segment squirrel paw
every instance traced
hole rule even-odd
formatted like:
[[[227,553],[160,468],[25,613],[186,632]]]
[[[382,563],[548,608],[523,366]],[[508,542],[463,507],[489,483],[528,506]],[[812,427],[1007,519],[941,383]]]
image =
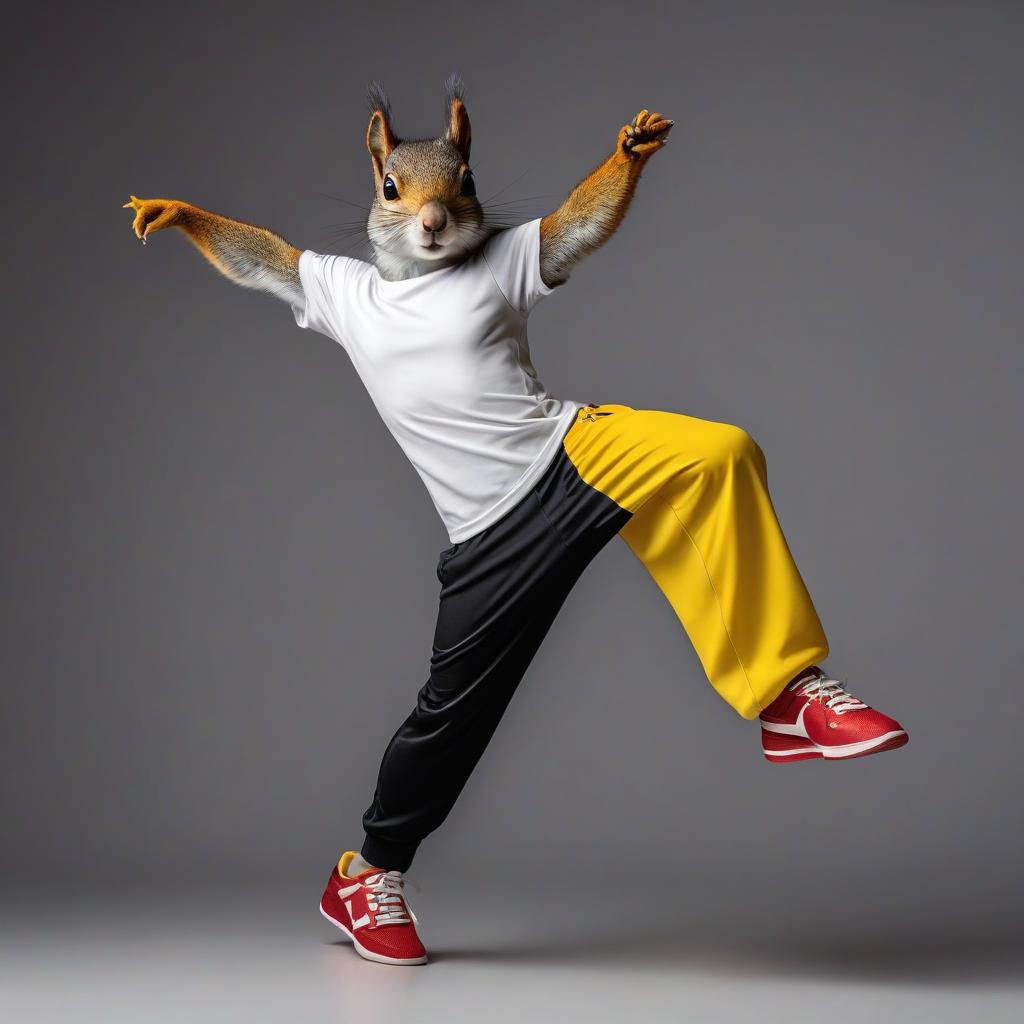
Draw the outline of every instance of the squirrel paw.
[[[136,214],[132,227],[136,235],[144,244],[149,234],[167,227],[174,223],[180,212],[180,204],[173,200],[159,199],[140,199],[133,195],[123,207],[134,210]]]
[[[618,144],[619,151],[631,159],[645,158],[663,146],[674,123],[671,119],[663,118],[661,114],[656,112],[652,113],[645,109],[639,112],[630,124],[623,127],[619,133]]]

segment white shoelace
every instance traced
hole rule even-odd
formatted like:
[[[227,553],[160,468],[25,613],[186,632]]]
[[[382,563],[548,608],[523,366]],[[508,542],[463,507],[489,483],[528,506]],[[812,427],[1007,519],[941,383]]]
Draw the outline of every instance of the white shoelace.
[[[819,670],[815,670],[816,674],[810,678],[805,677],[790,685],[789,689],[800,692],[821,703],[839,715],[851,710],[867,709],[868,705],[856,698],[845,689],[841,681],[829,677]]]
[[[364,883],[372,892],[367,897],[369,908],[374,914],[374,926],[392,924],[408,924],[416,921],[415,915],[408,906],[403,891],[404,880],[401,871],[389,870],[368,877]]]

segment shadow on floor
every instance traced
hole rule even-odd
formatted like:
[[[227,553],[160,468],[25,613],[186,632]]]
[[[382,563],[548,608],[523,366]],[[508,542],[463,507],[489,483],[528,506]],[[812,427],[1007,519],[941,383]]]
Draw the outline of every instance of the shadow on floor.
[[[1024,936],[1019,932],[943,928],[847,936],[786,937],[779,927],[769,926],[759,936],[746,932],[730,936],[619,928],[615,933],[575,935],[520,940],[474,949],[443,945],[429,950],[432,963],[534,964],[606,967],[695,970],[735,974],[812,979],[853,983],[1005,984],[1024,984]]]

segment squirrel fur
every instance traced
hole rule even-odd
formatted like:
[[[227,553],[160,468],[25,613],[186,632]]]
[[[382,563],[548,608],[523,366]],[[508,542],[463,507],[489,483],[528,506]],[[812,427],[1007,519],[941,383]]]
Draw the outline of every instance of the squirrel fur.
[[[395,133],[390,105],[380,85],[371,85],[368,94],[372,110],[366,138],[374,176],[374,197],[366,223],[377,271],[388,281],[415,277],[465,260],[502,226],[490,223],[476,195],[470,162],[471,128],[460,78],[451,76],[445,90],[446,130],[437,138],[404,140]],[[622,221],[648,158],[665,144],[673,122],[645,109],[619,130],[613,152],[572,190],[563,203],[540,221],[540,274],[550,288],[563,282],[577,262],[606,242]],[[181,229],[217,269],[239,285],[267,292],[296,305],[302,303],[302,287],[297,266],[302,251],[271,230],[214,213],[190,203],[172,199],[140,199],[133,195],[125,207],[134,210],[133,231],[144,243],[154,232],[171,227]]]

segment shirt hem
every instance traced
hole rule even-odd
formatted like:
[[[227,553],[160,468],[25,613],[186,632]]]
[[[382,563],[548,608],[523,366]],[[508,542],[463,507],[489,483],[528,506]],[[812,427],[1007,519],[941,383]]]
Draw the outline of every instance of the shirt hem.
[[[448,532],[451,544],[458,544],[468,540],[487,529],[515,507],[544,474],[557,452],[583,404],[569,399],[566,403],[570,408],[557,420],[560,426],[540,454],[507,494],[483,514],[470,522]]]

